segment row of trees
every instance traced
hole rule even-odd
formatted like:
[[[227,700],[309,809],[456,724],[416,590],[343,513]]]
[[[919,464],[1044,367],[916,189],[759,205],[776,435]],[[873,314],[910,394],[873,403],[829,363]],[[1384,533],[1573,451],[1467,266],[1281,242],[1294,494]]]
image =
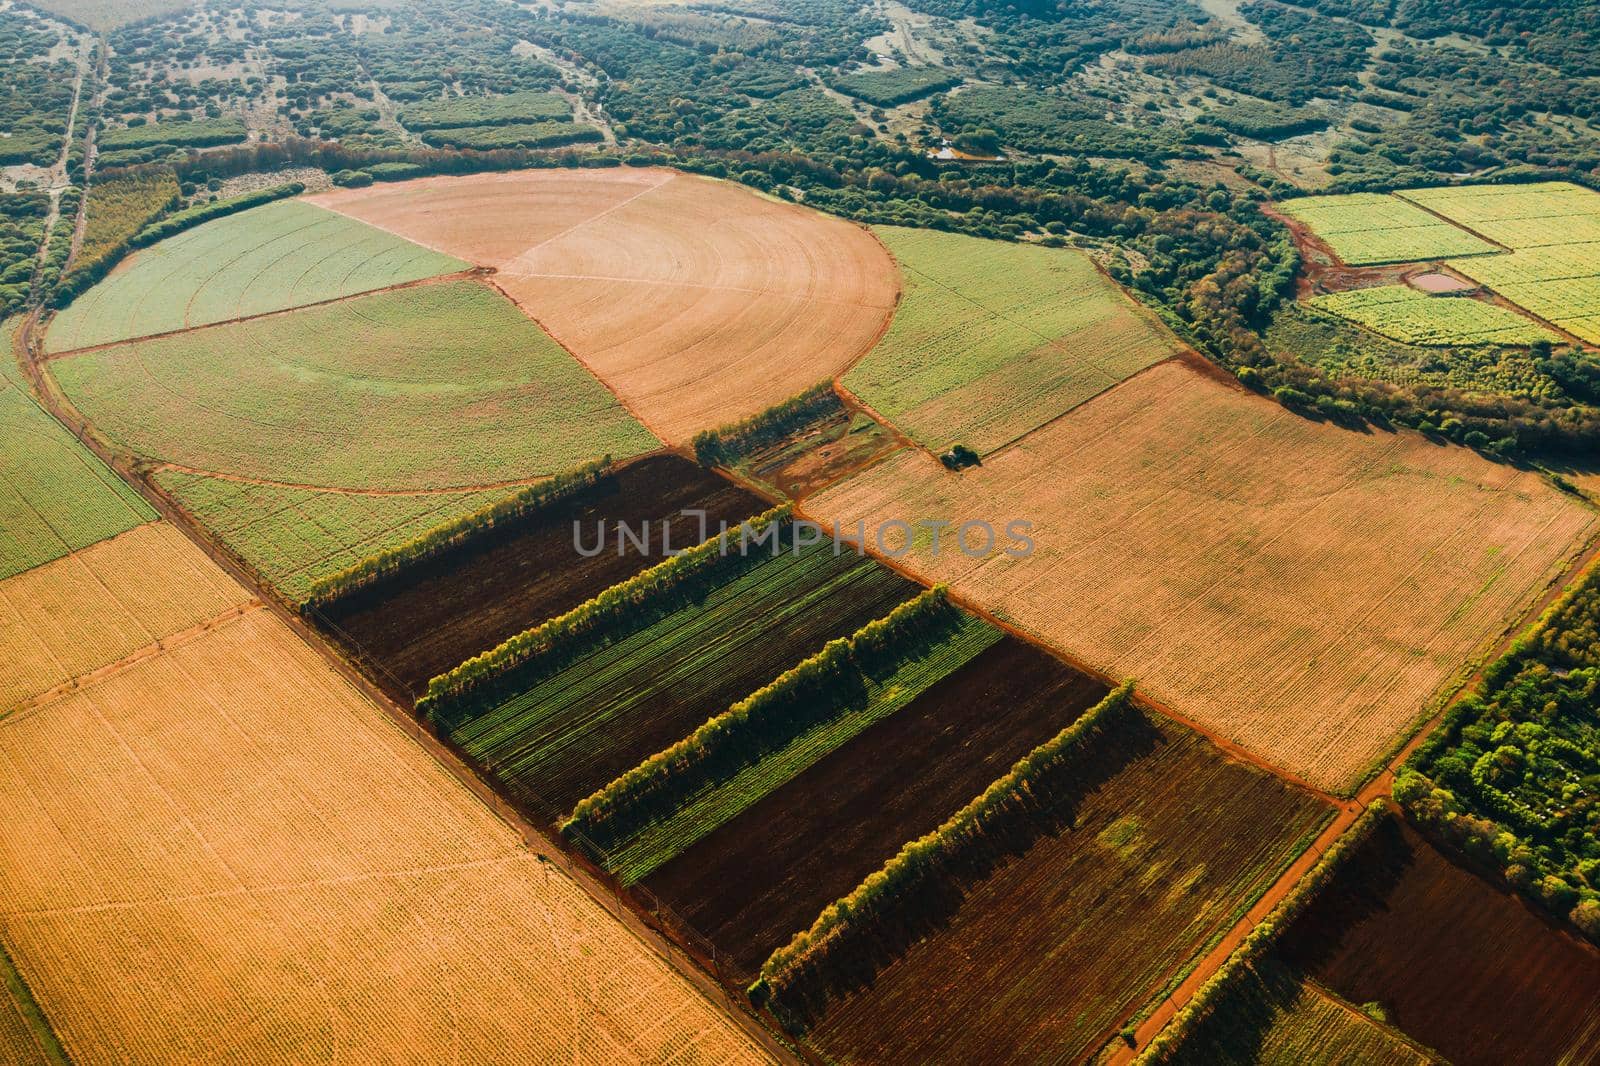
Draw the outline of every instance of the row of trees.
[[[1125,682],[1070,725],[1023,757],[1005,774],[935,830],[905,845],[883,868],[868,876],[857,888],[825,909],[812,925],[771,955],[748,992],[756,1006],[769,1008],[790,1032],[803,1031],[828,1003],[840,971],[858,969],[862,960],[881,956],[891,928],[904,927],[904,913],[921,910],[927,897],[940,898],[958,870],[984,867],[994,849],[1014,837],[1018,824],[1032,821],[1040,812],[1049,809],[1062,784],[1094,753],[1095,742],[1136,714],[1133,682]]]
[[[830,382],[824,382],[799,395],[731,425],[697,434],[692,443],[697,460],[703,467],[731,466],[749,455],[785,440],[806,428],[834,417],[845,410]]]
[[[130,248],[142,248],[209,221],[237,213],[278,200],[299,195],[306,189],[300,182],[292,182],[224,199],[198,204],[177,212],[147,226],[132,237],[128,243]]]
[[[834,641],[763,688],[703,724],[689,736],[648,759],[579,803],[562,829],[611,849],[643,827],[673,814],[688,797],[706,786],[725,780],[815,726],[834,718],[866,696],[869,680],[892,668],[961,621],[943,586],[926,591],[848,637]]]
[[[1261,960],[1271,951],[1281,933],[1307,910],[1355,850],[1361,847],[1391,814],[1386,802],[1380,798],[1367,808],[1353,826],[1326,850],[1315,866],[1271,912],[1257,925],[1217,972],[1210,977],[1136,1060],[1136,1066],[1165,1066],[1172,1063],[1196,1061],[1196,1046],[1213,1046],[1212,1034],[1206,1032],[1211,1025],[1227,1026],[1234,1016],[1233,1000],[1246,992]],[[1214,1042],[1226,1047],[1226,1040]]]
[[[300,603],[303,610],[324,610],[353,594],[485,536],[498,527],[521,520],[589,488],[611,473],[612,459],[608,456],[522,489],[505,498],[473,512],[434,527],[404,543],[364,559],[315,583]]]
[[[416,707],[419,714],[442,728],[452,728],[477,710],[513,692],[521,691],[590,652],[641,629],[758,563],[759,553],[729,550],[732,536],[757,536],[790,518],[790,508],[786,504],[764,513],[723,537],[715,537],[607,589],[564,614],[514,636],[432,680]]]

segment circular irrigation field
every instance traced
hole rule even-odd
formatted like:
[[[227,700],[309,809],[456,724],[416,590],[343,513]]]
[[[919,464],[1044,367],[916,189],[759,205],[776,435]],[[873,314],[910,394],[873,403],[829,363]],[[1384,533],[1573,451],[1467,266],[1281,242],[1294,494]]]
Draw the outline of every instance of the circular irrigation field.
[[[886,328],[898,298],[899,274],[892,258],[870,233],[855,225],[727,183],[660,169],[621,168],[597,171],[538,171],[442,178],[321,194],[310,201],[494,272],[494,282],[596,374],[657,434],[672,444],[759,411],[843,371],[875,344]]]

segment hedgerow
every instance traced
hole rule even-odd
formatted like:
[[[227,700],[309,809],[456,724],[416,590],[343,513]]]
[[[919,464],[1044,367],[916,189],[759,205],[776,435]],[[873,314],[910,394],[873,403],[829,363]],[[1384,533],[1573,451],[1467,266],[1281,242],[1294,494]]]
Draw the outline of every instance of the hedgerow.
[[[856,889],[824,910],[814,923],[769,957],[748,992],[754,1004],[767,1007],[792,1031],[803,1029],[818,1005],[825,1001],[835,973],[854,966],[872,954],[868,947],[881,945],[883,926],[896,923],[889,916],[914,905],[913,898],[947,881],[958,868],[982,864],[981,855],[1011,835],[1015,824],[1049,805],[1055,781],[1087,755],[1087,746],[1134,710],[1132,681],[1128,680],[1074,722],[1018,761],[1007,773],[933,831],[909,843],[881,869],[868,876]]]
[[[559,616],[517,635],[432,680],[416,707],[418,713],[436,724],[452,725],[476,708],[531,685],[587,653],[666,614],[711,585],[719,584],[759,561],[759,553],[730,550],[732,531],[663,561]],[[772,509],[741,526],[738,536],[755,536],[788,518],[791,509],[787,505]]]
[[[380,552],[317,582],[300,603],[303,610],[321,610],[400,571],[454,549],[505,523],[519,520],[593,485],[610,471],[612,459],[608,456],[523,489],[505,499],[429,530],[398,546]]]
[[[756,451],[785,439],[801,428],[826,419],[845,410],[830,382],[824,382],[801,394],[731,425],[697,434],[692,442],[696,457],[703,467],[728,466]]]
[[[820,652],[779,676],[776,680],[710,720],[685,739],[646,760],[577,805],[562,830],[607,848],[653,821],[671,814],[687,797],[753,763],[815,725],[834,716],[855,695],[865,690],[867,679],[901,659],[908,647],[960,618],[959,610],[949,603],[946,590],[941,586],[928,590],[847,638],[830,642]]]
[[[209,221],[304,192],[305,186],[297,181],[227,199],[197,205],[171,215],[140,230],[128,243],[130,248],[142,248]]]

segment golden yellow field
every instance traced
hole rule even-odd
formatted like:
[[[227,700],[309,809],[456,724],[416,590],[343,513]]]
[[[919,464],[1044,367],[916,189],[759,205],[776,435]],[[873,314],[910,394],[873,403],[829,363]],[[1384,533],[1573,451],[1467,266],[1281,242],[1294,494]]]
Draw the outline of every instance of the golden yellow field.
[[[1313,422],[1177,361],[1133,378],[962,475],[950,474],[925,452],[906,451],[804,504],[811,516],[851,527],[890,520],[1032,521],[1036,549],[1030,558],[969,558],[946,545],[936,559],[923,535],[905,564],[1114,676],[1136,676],[1149,695],[1329,791],[1350,789],[1405,734],[1435,693],[1537,596],[1595,528],[1594,510],[1530,474],[1412,434],[1360,433]]]
[[[757,1047],[632,934],[486,809],[268,610],[254,608],[97,675],[93,681],[0,719],[0,937],[70,1055],[77,1062],[585,1062],[758,1060]],[[112,604],[157,604],[141,622],[170,609],[158,592],[187,581],[226,588],[222,573],[169,540],[125,573]],[[0,656],[9,661],[38,654],[35,627],[12,625],[0,632]],[[45,567],[2,584],[35,578],[32,596],[50,595]],[[83,595],[77,572],[62,568],[63,588]],[[121,654],[123,643],[89,642],[101,656]]]
[[[233,615],[254,601],[242,586],[228,578],[178,531],[166,523],[152,522],[0,582],[0,716],[72,681],[161,641],[178,638],[220,617]]]

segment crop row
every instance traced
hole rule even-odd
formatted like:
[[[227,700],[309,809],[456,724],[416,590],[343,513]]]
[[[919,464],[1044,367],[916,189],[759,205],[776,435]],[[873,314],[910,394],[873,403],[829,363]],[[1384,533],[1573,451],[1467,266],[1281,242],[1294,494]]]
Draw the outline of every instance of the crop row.
[[[1382,335],[1413,345],[1529,345],[1538,340],[1559,341],[1557,334],[1505,308],[1466,297],[1432,296],[1403,285],[1354,290],[1316,297],[1310,306],[1352,321]]]

